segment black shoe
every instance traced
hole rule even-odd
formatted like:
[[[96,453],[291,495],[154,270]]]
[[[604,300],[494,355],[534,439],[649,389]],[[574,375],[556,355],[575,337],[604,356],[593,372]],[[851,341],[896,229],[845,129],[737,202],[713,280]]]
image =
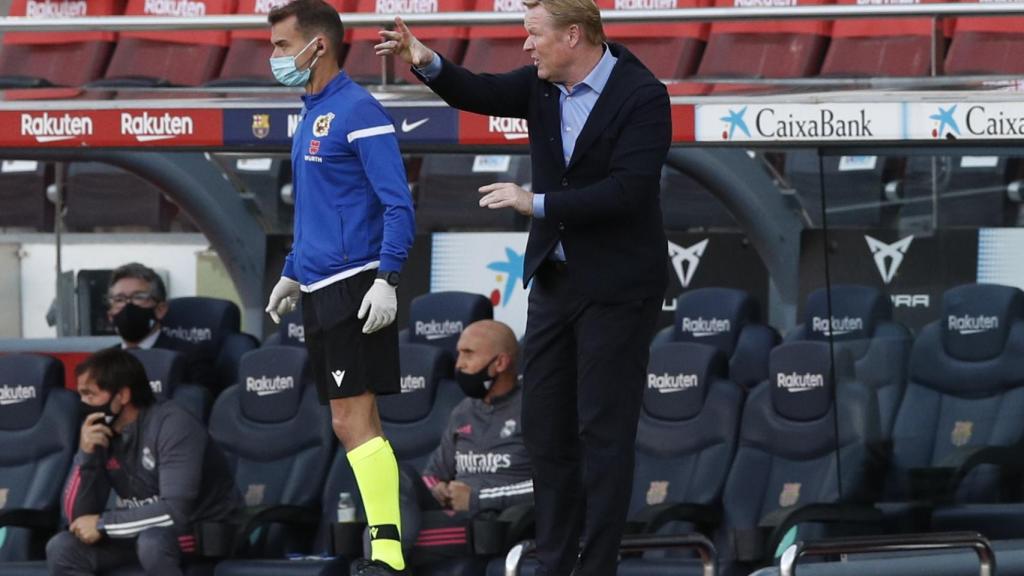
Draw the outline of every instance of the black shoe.
[[[386,563],[379,561],[362,558],[353,562],[351,570],[351,576],[408,576],[409,572],[405,570],[396,570]]]

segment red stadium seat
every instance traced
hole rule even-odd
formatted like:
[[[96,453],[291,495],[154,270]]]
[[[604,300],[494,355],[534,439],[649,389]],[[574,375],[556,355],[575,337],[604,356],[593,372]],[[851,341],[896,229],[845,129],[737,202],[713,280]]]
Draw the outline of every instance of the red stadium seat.
[[[373,46],[381,41],[376,28],[360,28],[352,31],[350,47],[344,63],[344,68],[353,79],[365,83],[379,83],[381,79],[382,59],[374,54]],[[473,0],[359,0],[357,11],[366,13],[397,14],[451,12],[472,10]],[[448,60],[461,63],[468,35],[467,27],[438,26],[436,27],[416,27],[415,35]],[[420,83],[407,67],[399,63],[395,63],[395,81],[413,84]]]
[[[0,52],[0,88],[30,88],[52,86],[79,86],[101,77],[110,58],[116,35],[111,32],[86,32],[8,33],[3,37],[3,46]],[[14,0],[9,15],[33,18],[50,18],[108,16],[123,13],[124,0],[96,0],[88,2],[60,0],[43,3],[26,0]]]
[[[755,78],[795,78],[812,76],[818,73],[831,29],[831,22],[807,20],[788,20],[780,21],[719,22],[712,24],[707,44],[698,72],[698,76],[748,77]],[[715,7],[728,7],[786,5],[784,6],[831,4],[831,0],[715,0]]]
[[[1024,74],[1024,60],[1020,57],[1024,49],[1024,18],[1018,17],[1008,18],[958,18],[946,58],[945,74]]]
[[[605,32],[609,39],[623,44],[647,65],[657,77],[664,79],[679,79],[691,76],[695,73],[707,38],[710,26],[706,23],[678,23],[656,24],[610,24],[605,26]],[[710,0],[596,0],[601,10],[628,10],[710,7]]]
[[[474,26],[469,29],[469,40],[463,61],[465,67],[475,72],[501,73],[533,63],[523,50],[526,34],[522,24],[507,26]],[[479,12],[514,12],[523,13],[525,8],[520,0],[476,0],[473,10]]]
[[[277,82],[270,71],[268,60],[272,51],[269,28],[264,29],[240,30],[231,31],[230,43],[218,78],[207,83],[212,86],[276,86]],[[264,16],[277,6],[287,4],[289,0],[239,0],[237,13],[241,15],[259,14]],[[327,0],[341,13],[354,11],[357,0]],[[344,59],[344,51],[339,57],[339,61]]]
[[[228,43],[229,32],[225,31],[143,31],[122,33],[103,80],[92,83],[93,87],[116,87],[199,86],[215,77],[220,69]],[[234,13],[236,0],[128,0],[126,15],[149,16],[198,16]]]
[[[932,20],[928,18],[912,19],[873,19],[839,20],[833,24],[831,43],[822,66],[821,76],[925,76],[931,73]],[[861,0],[838,0],[837,4],[877,4],[877,2]],[[946,0],[914,0],[914,3],[935,3]],[[943,52],[939,52],[938,64],[941,68]],[[897,3],[890,0],[881,3]]]

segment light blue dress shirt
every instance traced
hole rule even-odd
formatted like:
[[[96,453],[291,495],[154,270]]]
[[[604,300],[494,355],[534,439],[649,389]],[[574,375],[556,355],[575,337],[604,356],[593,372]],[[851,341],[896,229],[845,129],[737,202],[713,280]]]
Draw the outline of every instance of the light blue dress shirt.
[[[568,165],[574,151],[576,141],[597,101],[608,81],[617,60],[605,44],[603,55],[597,64],[585,78],[574,86],[571,92],[562,84],[555,84],[560,92],[561,139],[565,165]],[[435,52],[435,58],[426,66],[417,70],[429,82],[441,72],[442,60]],[[545,193],[535,193],[533,200],[533,217],[541,219],[545,218]],[[563,245],[559,242],[550,255],[550,259],[564,261],[565,257]]]

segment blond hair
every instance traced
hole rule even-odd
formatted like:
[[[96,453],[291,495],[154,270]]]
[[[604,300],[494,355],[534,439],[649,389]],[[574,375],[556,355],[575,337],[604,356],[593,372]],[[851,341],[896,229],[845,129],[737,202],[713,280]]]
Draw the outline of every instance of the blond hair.
[[[600,45],[607,41],[604,32],[599,8],[593,0],[522,0],[527,9],[542,5],[551,16],[553,23],[560,28],[566,28],[571,25],[575,24],[579,26],[588,42],[595,45]]]

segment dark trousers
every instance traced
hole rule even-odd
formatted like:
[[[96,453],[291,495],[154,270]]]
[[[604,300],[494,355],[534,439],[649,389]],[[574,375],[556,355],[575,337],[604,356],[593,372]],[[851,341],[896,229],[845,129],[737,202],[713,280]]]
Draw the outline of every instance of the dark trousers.
[[[90,576],[108,571],[121,566],[141,564],[147,576],[179,576],[183,574],[181,566],[182,555],[177,538],[173,532],[164,528],[152,528],[142,532],[134,539],[105,539],[93,545],[84,544],[68,531],[62,531],[48,541],[46,549],[48,569],[51,576]]]
[[[612,303],[592,302],[571,287],[566,265],[548,262],[538,270],[530,295],[525,347],[523,436],[533,464],[538,556],[545,576],[600,576],[616,574],[618,550],[628,511],[634,466],[634,446],[651,341],[662,298]]]

